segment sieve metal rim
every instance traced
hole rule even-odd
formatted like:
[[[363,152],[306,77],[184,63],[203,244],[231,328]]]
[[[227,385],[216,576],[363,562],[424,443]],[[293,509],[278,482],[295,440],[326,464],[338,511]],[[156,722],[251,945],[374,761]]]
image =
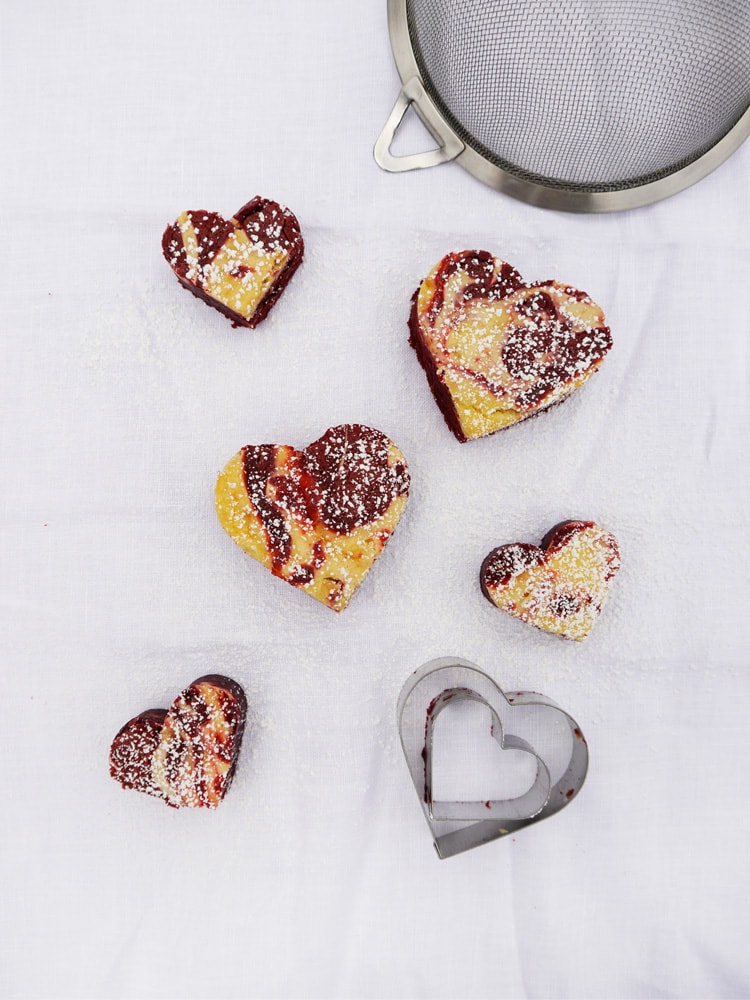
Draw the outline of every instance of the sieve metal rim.
[[[640,185],[605,191],[582,191],[558,185],[548,185],[525,178],[502,168],[489,160],[460,137],[429,93],[421,74],[412,45],[407,16],[407,0],[388,0],[387,12],[390,41],[394,59],[402,84],[398,99],[375,145],[374,156],[379,166],[389,172],[426,168],[443,162],[454,161],[476,178],[493,189],[538,207],[580,213],[612,212],[636,208],[655,203],[688,188],[713,171],[738,149],[750,134],[750,106],[724,136],[694,160],[682,167],[659,178]],[[390,146],[407,107],[411,106],[438,144],[438,149],[406,156],[396,156],[390,152]]]

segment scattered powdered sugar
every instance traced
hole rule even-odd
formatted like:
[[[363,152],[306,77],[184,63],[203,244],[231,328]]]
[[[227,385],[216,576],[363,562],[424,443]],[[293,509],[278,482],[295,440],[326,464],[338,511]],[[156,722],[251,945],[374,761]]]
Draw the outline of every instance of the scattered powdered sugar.
[[[633,349],[627,331],[614,327],[615,347],[597,379],[559,408],[491,437],[459,445],[447,430],[407,340],[410,297],[426,271],[446,250],[444,233],[368,233],[368,240],[336,230],[305,230],[309,250],[299,276],[261,327],[253,331],[233,331],[225,319],[180,290],[164,261],[155,259],[152,275],[98,284],[81,323],[75,358],[114,447],[132,437],[145,456],[136,481],[145,524],[155,495],[180,516],[171,532],[166,524],[148,534],[158,548],[165,579],[163,589],[131,570],[132,586],[143,585],[141,634],[186,646],[235,641],[249,652],[241,677],[259,703],[257,729],[280,740],[292,715],[305,734],[367,732],[398,762],[393,709],[399,688],[410,672],[433,657],[453,653],[472,659],[507,687],[540,689],[584,717],[575,704],[585,704],[590,717],[670,663],[672,634],[660,597],[674,586],[671,555],[675,537],[694,523],[675,497],[670,508],[654,505],[653,481],[660,471],[645,451],[638,463],[625,458],[643,450],[644,414],[655,413],[649,380],[625,377]],[[398,529],[344,613],[334,615],[228,545],[214,517],[212,491],[216,475],[230,455],[248,442],[287,442],[299,448],[329,427],[356,420],[384,431],[406,456],[411,476],[410,500]],[[566,517],[592,518],[617,534],[624,561],[602,615],[585,644],[567,643],[505,616],[483,599],[478,568],[491,548],[511,542],[536,543],[553,524]],[[514,248],[469,233],[463,244],[501,247],[504,257],[531,262],[551,252],[520,240]],[[581,246],[581,275],[594,267],[593,248]],[[295,716],[295,704],[312,704],[309,715]]]

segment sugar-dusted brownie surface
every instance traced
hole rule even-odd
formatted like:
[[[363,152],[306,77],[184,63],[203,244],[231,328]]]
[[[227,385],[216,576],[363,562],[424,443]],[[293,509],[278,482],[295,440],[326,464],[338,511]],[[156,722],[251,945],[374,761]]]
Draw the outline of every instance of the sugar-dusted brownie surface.
[[[334,610],[343,610],[384,548],[406,506],[410,483],[407,461],[398,447],[380,430],[358,424],[346,424],[330,428],[317,440],[300,451],[288,445],[248,445],[235,454],[218,477],[215,496],[218,518],[234,542],[275,574]]]
[[[545,631],[580,641],[587,637],[601,612],[612,580],[620,566],[620,552],[615,536],[591,521],[569,520],[557,525],[542,540],[539,546],[526,543],[513,543],[500,546],[490,552],[483,562],[480,572],[482,590],[490,602],[505,612]]]
[[[245,205],[229,221],[215,212],[203,210],[185,211],[165,230],[162,239],[162,253],[178,279],[185,288],[230,318],[235,326],[255,327],[265,318],[282,293],[304,256],[304,244],[298,220],[290,210],[274,201],[257,196]]]
[[[460,442],[493,433],[564,399],[594,374],[612,345],[611,333],[601,309],[586,293],[556,281],[527,284],[515,268],[485,251],[469,250],[445,255],[422,282],[413,297],[409,323],[410,341],[426,374],[432,393],[450,429]]]
[[[236,681],[223,675],[211,674],[198,678],[178,695],[169,710],[153,709],[142,713],[125,724],[112,742],[110,753],[110,775],[123,786],[158,797],[173,807],[204,807],[214,809],[220,804],[227,792],[234,776],[246,723],[247,703],[243,689]]]

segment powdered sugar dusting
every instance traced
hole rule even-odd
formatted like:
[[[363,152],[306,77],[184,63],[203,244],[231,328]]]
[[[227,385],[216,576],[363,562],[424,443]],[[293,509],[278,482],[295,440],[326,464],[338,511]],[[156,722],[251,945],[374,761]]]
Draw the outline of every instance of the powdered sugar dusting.
[[[645,325],[647,317],[623,312],[623,300],[598,263],[598,248],[587,243],[498,242],[505,256],[539,272],[573,275],[607,305],[619,336],[599,377],[562,407],[496,435],[459,447],[445,427],[406,338],[410,295],[445,246],[445,233],[368,233],[366,253],[356,236],[320,227],[305,233],[309,247],[301,277],[286,290],[283,310],[275,310],[252,337],[239,337],[222,318],[181,293],[157,253],[151,278],[102,283],[90,293],[87,316],[73,322],[77,402],[106,417],[99,440],[96,424],[85,429],[98,448],[125,447],[127,477],[118,475],[122,453],[111,474],[112,504],[126,503],[137,523],[140,559],[118,560],[101,599],[113,606],[127,589],[139,609],[138,641],[187,649],[204,647],[212,661],[220,663],[227,634],[243,649],[235,668],[260,705],[254,733],[263,734],[254,759],[252,809],[271,808],[256,787],[273,788],[293,725],[320,754],[336,740],[374,742],[396,774],[403,767],[391,708],[407,673],[434,656],[461,654],[489,671],[503,686],[540,689],[573,710],[585,723],[601,721],[611,702],[629,695],[669,666],[676,618],[664,613],[664,599],[689,603],[699,621],[700,593],[674,585],[680,540],[696,529],[687,494],[660,501],[652,485],[673,473],[658,466],[646,441],[664,429],[667,402],[654,389],[652,370],[667,378],[658,341],[635,342],[627,331]],[[311,441],[325,428],[354,418],[385,430],[407,456],[411,474],[410,502],[393,538],[344,615],[336,616],[237,553],[214,519],[213,487],[223,457],[247,441]],[[567,643],[499,613],[481,595],[478,572],[486,552],[507,539],[539,539],[551,524],[565,516],[592,518],[614,530],[624,562],[604,612],[585,644]],[[130,616],[120,620],[108,610],[106,619],[124,652],[134,640]],[[705,680],[711,662],[696,635],[695,657],[684,673]],[[488,244],[487,234],[465,233],[455,239],[456,245]],[[303,777],[315,769],[306,751],[291,759]],[[627,309],[649,309],[648,295]],[[180,670],[176,652],[165,678]],[[133,473],[134,434],[140,462]],[[635,453],[640,461],[623,463],[623,455]],[[723,631],[704,642],[722,643]],[[133,258],[146,244],[127,248]],[[100,538],[95,525],[84,536]],[[678,440],[684,430],[669,423]]]
[[[265,317],[302,260],[304,245],[297,219],[287,208],[267,199],[256,197],[240,209],[234,218],[228,221],[217,213],[202,210],[183,212],[173,224],[167,226],[162,238],[163,255],[185,287],[233,320],[233,325],[254,327]]]
[[[580,641],[588,635],[603,607],[611,580],[620,568],[620,555],[615,537],[592,522],[568,521],[555,528],[541,546],[510,544],[495,549],[484,561],[481,572],[482,585],[486,596],[500,609],[530,624],[549,632]]]
[[[216,808],[225,796],[233,777],[245,727],[247,705],[243,689],[233,680],[213,674],[195,681],[179,695],[169,710],[153,710],[136,717],[122,729],[113,742],[110,754],[112,776],[125,787],[159,797],[172,807]]]
[[[489,434],[556,402],[580,386],[595,371],[611,346],[611,334],[600,308],[585,293],[551,280],[535,286],[525,282],[514,268],[483,250],[447,254],[423,281],[415,297],[411,323],[411,341],[426,372],[435,398],[459,440]]]
[[[410,477],[404,455],[382,432],[362,425],[340,425],[329,429],[300,453],[291,447],[272,445],[247,446],[228,463],[218,480],[215,501],[220,521],[237,544],[269,567],[273,573],[336,610],[342,611],[387,542],[403,512],[409,490]]]

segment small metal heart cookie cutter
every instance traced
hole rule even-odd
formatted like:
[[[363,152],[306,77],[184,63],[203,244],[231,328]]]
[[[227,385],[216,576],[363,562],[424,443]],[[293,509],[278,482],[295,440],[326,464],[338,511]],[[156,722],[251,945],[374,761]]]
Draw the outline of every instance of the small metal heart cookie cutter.
[[[397,714],[402,748],[439,857],[446,858],[507,835],[555,814],[571,802],[581,789],[587,775],[589,755],[586,741],[576,721],[552,700],[538,693],[519,691],[506,695],[492,679],[473,663],[459,658],[447,657],[431,661],[412,674],[403,687],[398,701]],[[492,722],[491,733],[502,749],[520,751],[533,755],[536,763],[536,773],[531,787],[518,797],[481,801],[441,801],[433,796],[434,729],[437,718],[446,706],[462,699],[483,703],[489,710]],[[521,734],[531,727],[537,732],[536,744],[545,748],[539,751]]]

